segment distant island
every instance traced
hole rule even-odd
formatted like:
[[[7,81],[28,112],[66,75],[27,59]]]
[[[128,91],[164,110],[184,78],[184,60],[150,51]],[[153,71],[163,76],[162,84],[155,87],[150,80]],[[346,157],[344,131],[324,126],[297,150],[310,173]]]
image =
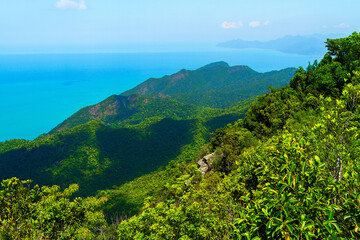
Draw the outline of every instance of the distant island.
[[[269,49],[278,51],[286,53],[304,55],[322,55],[326,53],[326,49],[324,43],[327,39],[331,39],[341,37],[343,36],[340,34],[332,34],[328,35],[314,34],[315,35],[299,36],[286,36],[274,40],[266,41],[247,41],[239,39],[232,40],[218,44],[217,47],[229,48],[240,49],[250,48],[263,49]]]

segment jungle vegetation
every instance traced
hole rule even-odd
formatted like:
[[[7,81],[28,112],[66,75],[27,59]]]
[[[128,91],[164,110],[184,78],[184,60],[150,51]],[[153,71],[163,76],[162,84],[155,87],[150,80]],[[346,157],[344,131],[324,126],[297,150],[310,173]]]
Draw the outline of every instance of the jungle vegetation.
[[[138,124],[143,127],[114,128],[100,121],[92,121],[48,136],[44,136],[33,142],[18,140],[2,143],[0,149],[2,158],[0,164],[11,164],[10,158],[5,154],[35,152],[43,146],[40,142],[48,142],[49,152],[57,151],[61,154],[67,151],[58,147],[69,132],[89,128],[81,134],[88,134],[87,140],[96,139],[97,145],[110,151],[94,151],[93,156],[104,154],[103,162],[93,161],[95,167],[89,168],[89,155],[84,156],[83,176],[91,175],[93,171],[104,171],[108,176],[106,164],[112,164],[110,154],[122,154],[115,149],[124,143],[115,144],[118,138],[112,136],[124,134],[135,143],[134,147],[126,152],[140,151],[141,156],[150,161],[165,155],[169,160],[157,171],[143,175],[122,185],[98,191],[96,197],[84,198],[70,198],[71,193],[78,189],[76,184],[62,191],[58,187],[30,186],[28,182],[13,178],[3,181],[0,193],[1,214],[0,231],[4,239],[81,239],[87,237],[101,239],[358,239],[360,219],[360,169],[359,156],[360,152],[359,125],[360,111],[360,35],[356,32],[347,37],[338,39],[327,39],[326,46],[328,50],[321,62],[314,62],[305,69],[299,68],[288,85],[278,89],[270,87],[270,92],[260,96],[249,106],[244,118],[219,127],[212,138],[194,137],[201,135],[214,118],[199,118],[198,123],[191,118],[179,119],[164,118]],[[161,137],[156,135],[162,124],[168,127],[170,143],[154,158],[136,147],[142,141],[130,138],[133,136],[152,143]],[[63,165],[56,160],[46,159],[47,168],[41,172],[65,173],[59,169],[70,169],[71,164],[78,164],[83,161],[74,161]],[[198,171],[197,160],[211,153],[215,156],[212,163],[208,162],[210,169],[205,175]],[[194,131],[193,141],[179,143],[176,134],[188,134]],[[227,110],[225,114],[243,113],[244,108],[235,105]],[[181,152],[168,156],[171,143],[177,145],[174,149],[181,146]],[[88,142],[78,148],[88,147],[86,151],[91,153],[92,143]],[[80,142],[69,137],[69,146]],[[101,184],[101,181],[90,180],[87,184]],[[16,164],[27,164],[25,158]],[[116,218],[113,214],[115,208],[119,214]],[[223,115],[219,113],[215,118],[222,119]],[[126,131],[140,131],[139,135]],[[68,155],[77,159],[73,152]],[[104,141],[97,142],[104,135]]]

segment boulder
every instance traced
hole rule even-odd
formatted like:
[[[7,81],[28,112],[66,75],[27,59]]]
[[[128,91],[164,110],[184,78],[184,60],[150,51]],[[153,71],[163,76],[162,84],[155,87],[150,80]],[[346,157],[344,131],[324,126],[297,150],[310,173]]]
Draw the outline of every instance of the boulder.
[[[205,156],[197,162],[199,169],[199,170],[203,175],[208,172],[212,170],[213,166],[214,159],[215,157],[215,153],[211,153],[211,154]]]

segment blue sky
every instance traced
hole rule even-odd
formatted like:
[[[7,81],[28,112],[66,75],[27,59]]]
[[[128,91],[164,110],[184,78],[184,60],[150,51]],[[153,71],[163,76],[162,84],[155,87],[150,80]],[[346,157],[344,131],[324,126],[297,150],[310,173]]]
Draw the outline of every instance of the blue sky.
[[[339,33],[349,34],[354,31],[358,31],[360,26],[360,0],[344,0],[340,1],[326,0],[293,0],[254,0],[250,1],[234,0],[184,0],[180,1],[164,0],[143,0],[133,1],[111,0],[0,0],[0,44],[3,48],[24,45],[28,46],[43,45],[92,45],[131,44],[194,43],[215,43],[238,38],[248,40],[267,40],[274,39],[287,35],[299,35]]]

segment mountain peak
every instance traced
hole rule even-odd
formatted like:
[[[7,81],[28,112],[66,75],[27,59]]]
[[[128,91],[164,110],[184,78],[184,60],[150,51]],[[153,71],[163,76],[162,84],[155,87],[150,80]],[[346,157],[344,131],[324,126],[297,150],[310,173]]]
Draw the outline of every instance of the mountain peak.
[[[223,61],[219,61],[217,62],[211,63],[206,65],[203,67],[201,68],[209,68],[218,66],[229,67],[230,67],[229,64]]]

